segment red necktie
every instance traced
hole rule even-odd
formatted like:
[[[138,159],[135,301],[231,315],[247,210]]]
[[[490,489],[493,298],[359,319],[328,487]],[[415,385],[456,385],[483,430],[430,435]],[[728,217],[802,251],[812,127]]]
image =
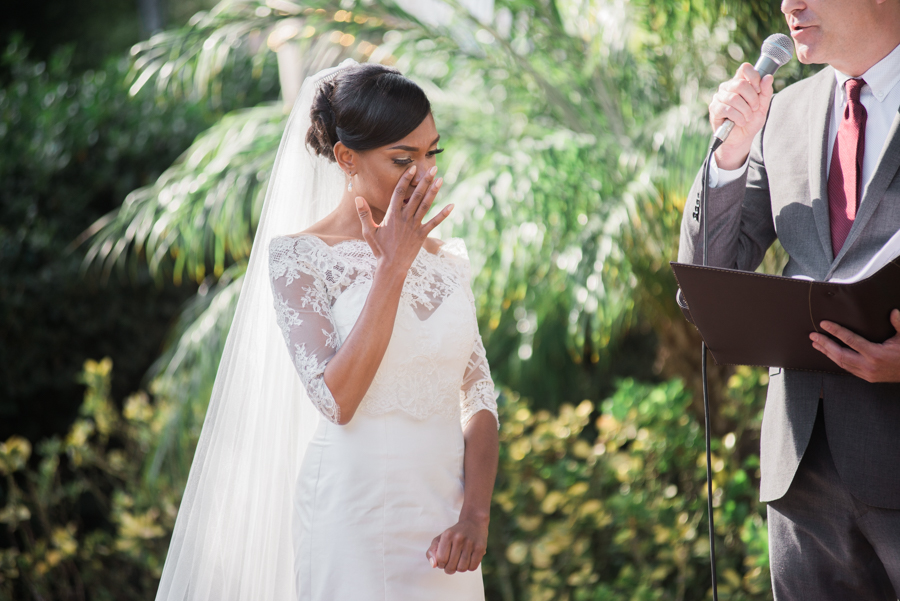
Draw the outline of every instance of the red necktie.
[[[827,186],[829,205],[832,246],[834,257],[838,255],[849,233],[855,219],[862,186],[862,171],[867,113],[860,100],[861,90],[865,82],[861,79],[848,79],[845,84],[847,100],[839,127],[833,150]]]

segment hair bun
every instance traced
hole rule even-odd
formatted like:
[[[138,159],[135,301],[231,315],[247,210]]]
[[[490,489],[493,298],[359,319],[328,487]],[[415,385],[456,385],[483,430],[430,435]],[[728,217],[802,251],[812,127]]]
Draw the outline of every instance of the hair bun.
[[[331,102],[334,93],[335,85],[333,79],[321,83],[313,99],[310,112],[311,124],[306,137],[306,143],[317,155],[325,157],[335,163],[333,148],[338,140],[336,129],[336,117]]]
[[[338,72],[332,79],[321,82],[314,96],[310,110],[311,125],[306,136],[307,145],[316,154],[336,163],[334,148],[339,142],[349,149],[362,152],[387,145],[403,138],[415,130],[431,112],[430,104],[423,90],[393,68],[375,63],[364,63]]]

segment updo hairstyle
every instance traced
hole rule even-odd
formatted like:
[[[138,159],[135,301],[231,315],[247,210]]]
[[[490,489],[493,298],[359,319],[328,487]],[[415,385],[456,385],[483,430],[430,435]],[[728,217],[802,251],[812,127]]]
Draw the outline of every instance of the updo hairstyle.
[[[315,95],[310,112],[311,124],[306,137],[306,144],[317,154],[336,162],[333,150],[338,140],[352,150],[363,151],[383,146],[402,139],[416,129],[431,111],[430,103],[422,89],[395,69],[374,62],[354,66],[321,83]]]

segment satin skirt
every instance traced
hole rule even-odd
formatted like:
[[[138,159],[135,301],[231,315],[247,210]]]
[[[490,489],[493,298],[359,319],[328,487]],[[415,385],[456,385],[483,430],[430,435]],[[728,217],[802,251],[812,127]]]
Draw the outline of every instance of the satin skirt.
[[[459,421],[438,415],[420,421],[399,410],[374,417],[358,413],[349,424],[340,427],[321,418],[316,433],[306,451],[298,479],[294,518],[295,572],[300,601],[484,601],[481,569],[449,575],[431,566],[425,554],[435,536],[457,522],[463,499],[464,440]]]

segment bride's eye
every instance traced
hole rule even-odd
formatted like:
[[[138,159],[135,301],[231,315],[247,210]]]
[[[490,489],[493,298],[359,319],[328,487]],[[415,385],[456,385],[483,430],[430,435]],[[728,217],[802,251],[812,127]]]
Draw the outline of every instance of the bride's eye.
[[[394,158],[393,161],[396,165],[403,166],[410,165],[414,160],[410,158]],[[439,148],[434,150],[426,152],[426,157],[431,158],[438,154],[443,152],[445,150],[443,148]]]

